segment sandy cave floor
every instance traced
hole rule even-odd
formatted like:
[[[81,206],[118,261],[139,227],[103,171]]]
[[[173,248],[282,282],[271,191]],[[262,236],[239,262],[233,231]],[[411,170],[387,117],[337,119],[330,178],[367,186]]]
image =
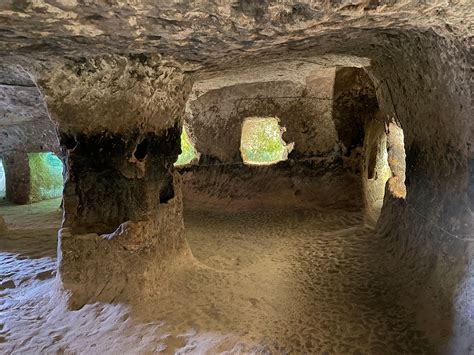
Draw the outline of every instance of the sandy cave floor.
[[[169,283],[154,302],[129,305],[94,303],[72,312],[66,309],[66,296],[55,289],[56,249],[56,232],[61,216],[58,199],[26,206],[0,205],[0,211],[11,231],[0,239],[0,353],[151,353],[161,351],[165,353],[301,353],[332,354],[412,354],[433,353],[434,349],[423,333],[417,330],[411,312],[397,304],[397,291],[389,287],[390,272],[384,268],[384,247],[372,237],[370,227],[364,225],[362,213],[334,211],[243,212],[239,213],[187,212],[185,216],[186,234],[195,258],[176,269]]]

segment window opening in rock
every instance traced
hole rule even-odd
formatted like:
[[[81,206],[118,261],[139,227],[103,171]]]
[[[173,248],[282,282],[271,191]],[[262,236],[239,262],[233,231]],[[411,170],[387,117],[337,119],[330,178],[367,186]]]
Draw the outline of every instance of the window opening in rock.
[[[6,183],[5,172],[2,159],[0,159],[0,199],[4,199],[6,194]]]
[[[181,135],[181,153],[178,157],[177,161],[173,164],[176,166],[180,166],[184,165],[189,164],[198,157],[195,149],[190,139],[186,129],[187,128],[183,127]]]
[[[282,138],[282,133],[286,130],[280,127],[278,118],[274,117],[249,117],[244,120],[242,127],[241,142],[240,149],[242,158],[244,163],[254,165],[270,165],[287,159],[288,155],[294,144],[286,144]]]
[[[53,153],[48,152],[44,153],[29,153],[28,156],[31,178],[31,202],[33,202],[61,197],[63,192],[63,162]]]

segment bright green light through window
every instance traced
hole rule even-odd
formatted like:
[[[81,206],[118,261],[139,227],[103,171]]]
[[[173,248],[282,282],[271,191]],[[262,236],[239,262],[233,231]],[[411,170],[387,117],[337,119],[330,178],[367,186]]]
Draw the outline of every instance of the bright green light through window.
[[[185,130],[184,126],[181,135],[181,149],[182,151],[177,160],[174,164],[176,166],[184,165],[188,164],[192,161],[197,157],[196,152],[191,142],[187,133],[186,128]]]
[[[31,178],[31,200],[32,202],[59,197],[62,196],[63,188],[63,165],[61,160],[57,156],[49,152],[47,153],[28,153]]]
[[[240,148],[243,161],[248,164],[263,165],[275,163],[287,159],[288,149],[291,145],[287,146],[281,137],[282,132],[277,118],[271,117],[262,118],[256,117],[252,117],[245,120],[242,127],[241,146]]]

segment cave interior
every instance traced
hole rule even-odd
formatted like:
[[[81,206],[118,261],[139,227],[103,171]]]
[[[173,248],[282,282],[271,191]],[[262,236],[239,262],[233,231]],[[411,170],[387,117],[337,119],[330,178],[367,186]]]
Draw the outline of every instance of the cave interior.
[[[0,353],[175,353],[474,354],[474,129],[472,109],[472,3],[462,0],[453,5],[436,0],[429,5],[411,1],[323,1],[312,3],[289,1],[155,2],[147,1],[7,1],[0,6],[0,300]]]

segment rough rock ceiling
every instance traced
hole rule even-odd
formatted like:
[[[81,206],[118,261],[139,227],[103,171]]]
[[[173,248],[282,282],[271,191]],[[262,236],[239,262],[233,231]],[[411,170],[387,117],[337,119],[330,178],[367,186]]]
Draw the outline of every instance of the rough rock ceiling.
[[[30,73],[39,79],[50,73],[62,73],[53,66],[67,62],[82,66],[83,58],[117,54],[127,56],[134,53],[158,54],[166,58],[166,66],[179,66],[185,71],[192,72],[194,81],[207,88],[220,87],[224,82],[268,78],[275,75],[272,68],[278,68],[282,64],[299,76],[311,65],[332,66],[366,66],[369,61],[377,67],[375,76],[382,80],[386,76],[393,79],[391,85],[400,82],[399,75],[406,71],[415,78],[432,76],[428,69],[434,69],[432,81],[437,79],[436,73],[445,73],[441,66],[448,62],[452,68],[460,68],[460,77],[450,76],[449,83],[458,86],[469,65],[468,51],[474,15],[472,0],[421,2],[417,0],[384,0],[256,1],[248,0],[216,1],[94,0],[5,0],[0,3],[0,59],[5,69],[0,71],[0,81],[5,98],[12,84],[18,92],[31,85]],[[10,119],[25,121],[30,116],[27,109],[24,115],[9,115]],[[71,115],[62,115],[64,120],[76,121]],[[2,99],[10,108],[13,104],[11,99]],[[245,68],[259,65],[259,69],[252,71]],[[290,63],[307,63],[293,67]],[[61,89],[54,83],[53,91]],[[78,91],[68,90],[70,94]]]
[[[19,57],[33,58],[42,60],[55,58],[60,61],[67,58],[115,53],[121,54],[139,52],[156,53],[175,58],[190,70],[225,65],[234,66],[237,59],[261,53],[265,53],[276,58],[288,55],[290,49],[296,50],[314,48],[320,53],[337,52],[339,45],[344,53],[345,42],[367,29],[382,30],[387,29],[434,28],[467,33],[472,22],[471,0],[459,0],[454,7],[447,1],[435,1],[423,6],[419,1],[368,0],[273,1],[269,0],[203,1],[109,0],[3,0],[0,5],[0,45],[2,56],[9,57],[8,61],[19,61]]]
[[[298,60],[277,61],[273,63],[268,63],[242,68],[238,70],[233,69],[223,70],[217,73],[207,75],[201,80],[196,80],[193,87],[194,92],[193,94],[197,97],[206,92],[228,86],[240,84],[259,82],[284,81],[290,81],[304,85],[307,79],[312,73],[319,72],[325,68],[325,64],[333,66],[350,66],[365,67],[370,65],[370,60],[366,58],[361,58],[350,56],[331,56],[314,58],[310,61]]]

